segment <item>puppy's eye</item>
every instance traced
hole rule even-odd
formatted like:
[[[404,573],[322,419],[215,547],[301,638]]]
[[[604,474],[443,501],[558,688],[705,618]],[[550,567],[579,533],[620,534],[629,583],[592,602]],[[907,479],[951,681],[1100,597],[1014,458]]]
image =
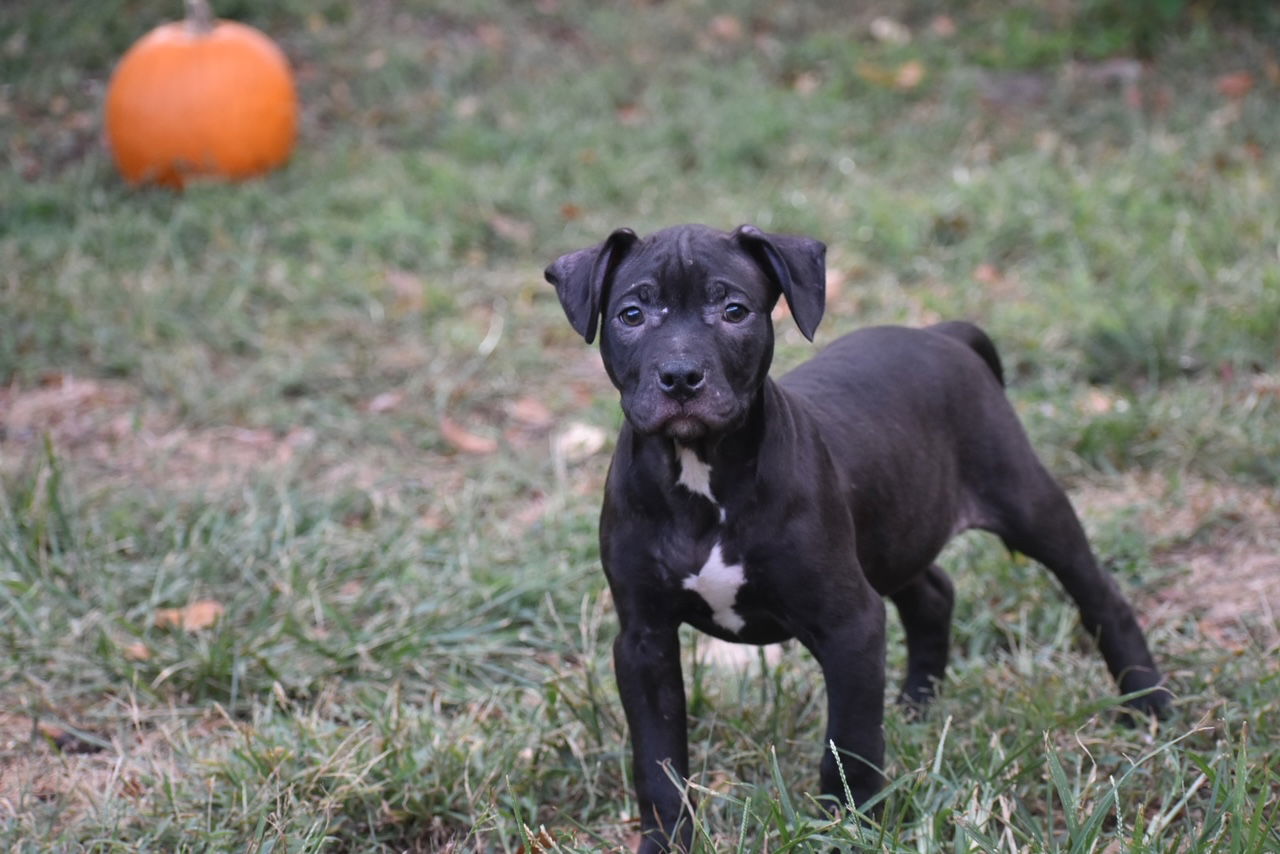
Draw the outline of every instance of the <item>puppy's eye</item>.
[[[644,321],[644,314],[642,310],[635,306],[631,306],[623,309],[617,316],[620,321],[626,326],[635,327],[641,325]]]
[[[735,303],[731,303],[723,309],[723,317],[725,321],[735,324],[739,323],[746,319],[750,312],[748,308],[741,304]]]

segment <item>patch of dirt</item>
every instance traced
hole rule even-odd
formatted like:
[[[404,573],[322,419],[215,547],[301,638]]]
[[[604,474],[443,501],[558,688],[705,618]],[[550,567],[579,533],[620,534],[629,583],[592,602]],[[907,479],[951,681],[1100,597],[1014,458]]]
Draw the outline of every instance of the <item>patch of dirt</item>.
[[[135,721],[112,736],[94,733],[95,743],[83,741],[54,724],[15,714],[0,713],[0,820],[27,819],[40,804],[49,806],[61,825],[71,824],[87,811],[100,808],[114,799],[125,798],[144,806],[147,799],[160,796],[163,780],[176,778],[181,772],[175,759],[174,738],[180,735],[186,744],[231,733],[229,722],[212,716],[194,723],[173,719],[153,725]]]
[[[1084,515],[1095,518],[1111,513],[1136,511],[1136,520],[1152,543],[1155,563],[1184,573],[1150,594],[1150,614],[1158,619],[1160,613],[1194,615],[1203,634],[1233,649],[1250,640],[1263,643],[1269,648],[1280,648],[1280,489],[1224,483],[1186,477],[1174,482],[1160,474],[1141,474],[1077,490],[1073,497]]]
[[[189,427],[148,401],[129,383],[54,375],[36,389],[0,388],[0,475],[17,472],[43,454],[42,443],[47,435],[59,458],[95,483],[124,482],[175,491],[194,490],[216,493],[239,487],[257,476],[284,475],[293,465],[303,466],[322,491],[349,488],[367,492],[376,503],[410,479],[446,494],[461,486],[462,473],[445,467],[426,453],[415,453],[410,461],[386,448],[372,448],[353,455],[334,448],[316,448],[316,431],[300,426],[282,434],[266,429],[235,426]]]
[[[265,477],[305,483],[315,495],[361,492],[376,508],[394,507],[407,500],[423,505],[423,524],[433,531],[448,525],[471,472],[465,461],[512,450],[528,454],[550,454],[558,480],[598,493],[605,466],[578,465],[608,448],[607,436],[598,429],[555,415],[533,397],[511,401],[504,411],[491,412],[490,432],[503,437],[480,450],[454,447],[455,455],[430,453],[405,438],[402,448],[373,443],[352,449],[347,443],[327,443],[310,428],[298,426],[282,434],[272,430],[232,426],[190,427],[128,383],[52,374],[37,388],[0,387],[0,476],[32,471],[44,454],[43,444],[47,436],[60,463],[86,485],[98,490],[117,484],[175,493],[226,494]],[[576,400],[585,406],[608,385],[595,353],[591,359],[571,360],[566,368]],[[530,506],[518,514],[513,530],[527,529],[552,508],[542,495],[533,495]],[[373,415],[403,407],[405,394],[386,391],[370,399],[363,408]],[[568,466],[576,466],[570,483]]]

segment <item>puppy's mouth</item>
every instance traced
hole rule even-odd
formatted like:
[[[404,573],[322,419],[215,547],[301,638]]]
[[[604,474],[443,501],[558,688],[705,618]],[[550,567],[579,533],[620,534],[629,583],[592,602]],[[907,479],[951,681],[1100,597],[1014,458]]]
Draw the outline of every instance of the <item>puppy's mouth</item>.
[[[725,413],[707,405],[706,401],[697,400],[681,404],[664,397],[645,405],[628,405],[624,399],[624,410],[633,427],[640,433],[648,435],[661,435],[682,441],[690,441],[731,430],[737,422],[737,408]]]
[[[696,416],[681,414],[669,419],[661,428],[662,433],[670,438],[682,441],[694,440],[705,436],[709,431],[709,427],[706,422]]]

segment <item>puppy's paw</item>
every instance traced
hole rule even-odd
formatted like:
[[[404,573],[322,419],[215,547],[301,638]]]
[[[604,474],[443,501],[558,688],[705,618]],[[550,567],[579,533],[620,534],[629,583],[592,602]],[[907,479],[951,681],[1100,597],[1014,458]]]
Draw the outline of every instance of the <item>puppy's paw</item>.
[[[1153,719],[1157,721],[1167,720],[1172,713],[1173,694],[1164,686],[1154,686],[1143,693],[1125,700],[1124,705],[1118,710],[1118,719],[1122,724],[1132,727],[1144,727]]]

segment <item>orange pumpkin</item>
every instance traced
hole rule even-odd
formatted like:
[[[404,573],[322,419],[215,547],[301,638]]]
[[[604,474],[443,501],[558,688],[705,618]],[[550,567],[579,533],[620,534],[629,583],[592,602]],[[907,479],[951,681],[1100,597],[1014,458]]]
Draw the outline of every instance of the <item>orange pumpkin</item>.
[[[105,110],[106,135],[119,170],[130,183],[152,182],[178,188],[194,177],[246,178],[272,169],[288,159],[296,138],[298,107],[293,78],[286,57],[272,40],[252,27],[232,21],[214,21],[205,0],[188,0],[188,20],[160,25],[136,42],[121,59],[108,85]]]

